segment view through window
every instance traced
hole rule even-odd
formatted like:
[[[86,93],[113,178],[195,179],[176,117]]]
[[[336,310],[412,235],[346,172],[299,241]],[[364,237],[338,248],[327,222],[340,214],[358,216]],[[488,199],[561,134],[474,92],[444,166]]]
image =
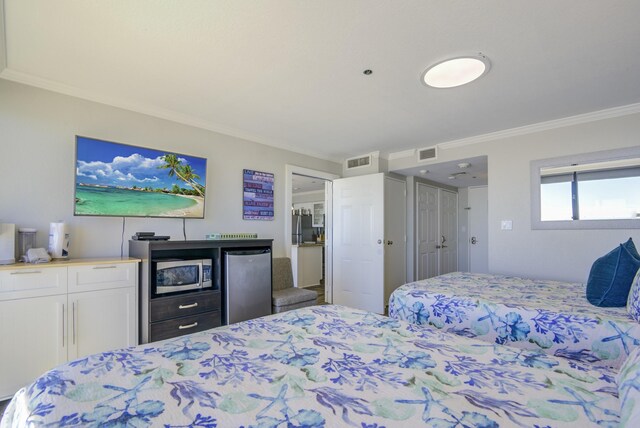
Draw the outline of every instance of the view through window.
[[[640,158],[628,159],[558,167],[540,168],[540,204],[542,221],[602,220],[615,219],[640,219]]]

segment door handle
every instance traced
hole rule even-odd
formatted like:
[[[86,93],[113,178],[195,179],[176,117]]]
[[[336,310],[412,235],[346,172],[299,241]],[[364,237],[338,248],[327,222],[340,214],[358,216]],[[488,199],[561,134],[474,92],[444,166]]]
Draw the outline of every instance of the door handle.
[[[441,244],[444,244],[446,241],[445,237],[443,234],[441,237]]]
[[[475,245],[477,242],[477,241],[476,237],[472,237],[471,240],[471,244]]]

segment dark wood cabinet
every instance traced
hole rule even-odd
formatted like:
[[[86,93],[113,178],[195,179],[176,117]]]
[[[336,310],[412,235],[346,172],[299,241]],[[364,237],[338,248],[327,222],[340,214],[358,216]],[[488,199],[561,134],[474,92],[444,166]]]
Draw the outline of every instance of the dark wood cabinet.
[[[267,239],[243,240],[161,241],[129,241],[129,255],[143,260],[139,272],[139,343],[147,343],[205,330],[225,324],[226,314],[226,298],[224,265],[222,258],[225,251],[236,250],[271,249],[273,240]],[[154,293],[155,261],[168,259],[193,260],[203,259],[212,261],[212,287],[164,295]]]
[[[207,312],[195,315],[181,317],[164,321],[156,322],[150,324],[150,342],[171,338],[182,335],[210,329],[222,325],[221,311],[215,311],[213,312]]]
[[[194,292],[181,295],[163,298],[158,298],[150,300],[150,323],[154,322],[208,312],[221,310],[221,293],[218,291],[202,291],[198,292]]]

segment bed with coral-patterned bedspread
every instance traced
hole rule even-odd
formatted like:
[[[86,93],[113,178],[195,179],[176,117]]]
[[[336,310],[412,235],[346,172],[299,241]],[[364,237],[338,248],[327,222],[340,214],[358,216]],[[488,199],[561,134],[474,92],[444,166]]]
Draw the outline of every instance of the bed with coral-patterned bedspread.
[[[517,426],[618,426],[619,404],[615,370],[555,357],[539,351],[530,351],[484,342],[341,306],[315,306],[252,320],[164,341],[88,356],[47,372],[14,396],[0,425],[4,427],[32,425],[66,426],[265,427],[376,427],[455,426],[478,427]]]
[[[543,280],[533,280],[499,275],[464,273],[456,272],[403,285],[392,293],[389,303],[389,317],[417,324],[429,324],[445,331],[492,342],[530,349],[538,349],[554,355],[618,368],[636,346],[640,345],[640,324],[631,318],[624,307],[612,308],[595,307],[586,300],[584,284]]]

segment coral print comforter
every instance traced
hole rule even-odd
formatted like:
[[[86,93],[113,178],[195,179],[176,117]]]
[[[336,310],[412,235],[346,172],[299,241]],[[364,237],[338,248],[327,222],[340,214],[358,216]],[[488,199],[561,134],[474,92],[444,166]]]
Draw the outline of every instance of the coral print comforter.
[[[419,324],[428,324],[448,332],[496,343],[509,345],[527,349],[538,349],[557,356],[567,357],[574,360],[619,368],[634,347],[640,345],[640,325],[628,315],[625,308],[604,308],[593,306],[586,300],[584,284],[552,281],[534,280],[497,275],[477,274],[456,272],[403,285],[394,291],[389,300],[389,317]]]
[[[280,427],[400,427],[435,426],[442,427],[555,426],[617,426],[619,405],[614,371],[559,358],[537,351],[526,351],[463,337],[340,306],[317,306],[278,314],[160,342],[88,356],[48,372],[13,397],[1,427],[47,424],[51,426]]]

